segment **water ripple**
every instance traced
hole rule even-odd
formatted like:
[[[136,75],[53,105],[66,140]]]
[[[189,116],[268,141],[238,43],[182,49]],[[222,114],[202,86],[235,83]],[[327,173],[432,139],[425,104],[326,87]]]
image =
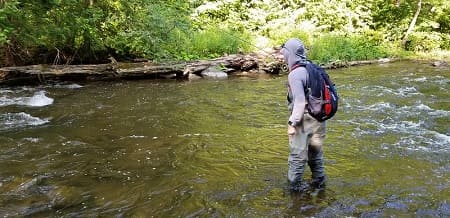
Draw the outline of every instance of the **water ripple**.
[[[33,94],[33,96],[29,97],[14,97],[6,95],[0,97],[0,106],[20,105],[20,106],[41,107],[45,106],[50,105],[53,103],[54,99],[46,96],[46,92],[44,91],[38,91]]]
[[[49,122],[49,118],[42,119],[37,117],[34,117],[29,114],[22,112],[18,113],[12,113],[0,114],[0,130],[4,130],[16,128],[20,128],[28,126],[36,126],[45,124]]]

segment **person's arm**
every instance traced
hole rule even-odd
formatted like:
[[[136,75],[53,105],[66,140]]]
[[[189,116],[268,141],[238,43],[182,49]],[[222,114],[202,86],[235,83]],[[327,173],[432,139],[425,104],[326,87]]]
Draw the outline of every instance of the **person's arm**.
[[[298,68],[289,74],[288,79],[289,86],[292,94],[293,102],[293,106],[291,115],[290,115],[288,123],[293,127],[298,127],[301,123],[304,113],[306,102],[303,81],[306,80],[306,75],[307,73],[305,68],[301,67],[302,68]],[[288,134],[292,134],[292,128],[290,131],[288,128]]]

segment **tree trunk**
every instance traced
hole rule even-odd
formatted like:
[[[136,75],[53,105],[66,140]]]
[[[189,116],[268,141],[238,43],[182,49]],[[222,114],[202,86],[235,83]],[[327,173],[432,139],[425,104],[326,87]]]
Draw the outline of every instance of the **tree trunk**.
[[[416,23],[416,22],[421,10],[421,6],[422,0],[419,0],[418,2],[418,6],[415,14],[411,22],[407,31],[406,32],[404,37],[402,41],[402,46],[405,47],[407,41],[410,34],[413,30]]]
[[[151,62],[131,63],[121,63],[114,61],[110,64],[86,65],[39,65],[8,67],[0,68],[0,85],[15,84],[38,83],[49,81],[101,80],[124,79],[167,78],[184,78],[189,76],[189,74],[199,74],[204,70],[210,67],[217,67],[228,73],[232,73],[242,71],[260,71],[266,73],[278,73],[279,69],[279,65],[268,66],[255,55],[230,55],[223,57],[210,60],[198,61],[183,63],[164,63],[159,65]]]

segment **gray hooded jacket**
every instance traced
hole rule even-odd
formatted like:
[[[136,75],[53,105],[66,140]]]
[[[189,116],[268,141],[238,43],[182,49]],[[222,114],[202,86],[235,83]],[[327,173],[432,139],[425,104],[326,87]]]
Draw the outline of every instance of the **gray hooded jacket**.
[[[289,109],[291,113],[289,120],[295,126],[300,125],[302,119],[305,112],[306,100],[305,96],[304,87],[306,87],[308,76],[308,74],[305,67],[303,67],[307,62],[304,45],[299,39],[290,39],[282,47],[281,51],[288,66],[290,72],[288,76],[288,87]],[[302,65],[302,67],[298,66]]]

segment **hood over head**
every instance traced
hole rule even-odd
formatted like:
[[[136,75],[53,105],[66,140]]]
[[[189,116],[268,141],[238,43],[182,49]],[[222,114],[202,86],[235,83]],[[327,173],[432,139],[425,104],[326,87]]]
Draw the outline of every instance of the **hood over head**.
[[[293,66],[296,65],[306,65],[307,61],[305,49],[304,45],[302,41],[296,38],[292,38],[287,41],[282,47],[281,52],[282,53],[287,64],[288,64],[289,70],[292,70]]]

